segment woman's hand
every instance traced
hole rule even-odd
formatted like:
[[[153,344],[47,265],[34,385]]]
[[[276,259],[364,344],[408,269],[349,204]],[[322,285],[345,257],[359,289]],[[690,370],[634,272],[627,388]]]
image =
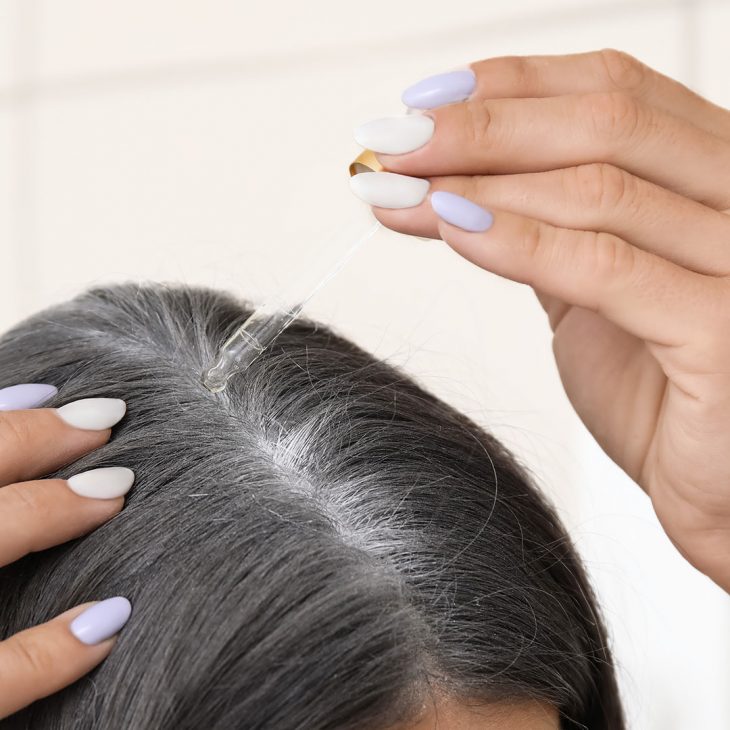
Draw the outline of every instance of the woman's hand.
[[[434,124],[420,116],[374,122],[357,130],[358,140],[374,149],[402,153],[378,155],[387,170],[410,178],[371,173],[353,187],[369,202],[396,208],[409,185],[413,194],[423,177],[430,179],[430,198],[403,210],[376,208],[375,215],[387,226],[407,233],[443,238],[454,250],[484,269],[533,286],[546,310],[554,333],[554,351],[565,389],[575,409],[607,453],[647,492],[663,527],[684,557],[730,592],[730,214],[730,114],[624,54],[610,50],[564,57],[499,58],[474,64],[470,69],[427,80],[403,94],[411,106],[430,107],[432,103],[457,102],[425,112]]]
[[[72,462],[106,443],[111,433],[109,429],[123,417],[126,405],[121,400],[97,398],[77,401],[57,409],[26,410],[46,401],[56,393],[52,386],[22,385],[0,390],[0,563],[2,567],[30,553],[42,550],[87,533],[113,517],[122,508],[124,495],[132,485],[134,474],[128,469],[115,467],[88,471],[66,480],[37,478]],[[77,606],[43,624],[23,631],[0,642],[0,719],[74,682],[102,661],[111,651],[115,635],[129,617],[130,605],[126,598],[116,597],[97,603]],[[2,596],[3,604],[13,600],[13,596]]]

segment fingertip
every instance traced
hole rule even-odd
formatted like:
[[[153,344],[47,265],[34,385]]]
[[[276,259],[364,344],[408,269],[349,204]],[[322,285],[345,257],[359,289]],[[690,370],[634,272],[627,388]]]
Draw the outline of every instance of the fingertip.
[[[82,430],[103,431],[111,428],[121,421],[126,414],[127,406],[125,401],[118,398],[95,397],[76,400],[66,404],[56,409],[56,415],[72,427]]]
[[[386,227],[396,232],[411,235],[429,237],[433,237],[436,232],[436,226],[430,210],[430,206],[422,204],[413,208],[401,209],[391,209],[375,207],[372,208],[373,215]]]
[[[122,466],[114,466],[110,467],[101,467],[85,471],[68,478],[66,482],[72,491],[79,496],[103,500],[115,499],[126,495],[134,484],[135,474],[133,470]]]
[[[495,221],[493,213],[470,200],[460,195],[447,191],[433,191],[430,197],[431,206],[438,217],[448,223],[470,233],[483,233],[490,229]]]
[[[464,232],[442,220],[439,220],[437,226],[439,235],[444,242],[452,248],[454,248],[454,240],[459,234]]]
[[[81,454],[90,452],[106,444],[110,440],[112,433],[111,427],[96,430],[90,429],[81,429],[71,424],[59,415],[58,409],[47,408],[42,410],[48,419],[47,424],[57,434],[56,441],[60,435],[63,444],[70,445],[74,452]],[[76,460],[79,456],[75,456],[72,460]]]
[[[83,644],[96,646],[115,636],[125,626],[131,615],[132,609],[131,603],[126,597],[116,596],[97,603],[89,607],[73,619],[69,625],[69,629],[74,637]]]
[[[77,605],[59,614],[50,621],[52,622],[69,623],[78,615],[88,608],[94,605],[98,601],[90,601]]]
[[[107,499],[102,499],[91,497],[75,495],[81,501],[82,509],[89,515],[90,521],[85,530],[80,536],[86,535],[111,520],[119,514],[123,508],[125,501],[125,497],[123,496]]]
[[[403,158],[407,158],[415,153],[408,153],[399,155],[395,155],[383,153],[374,153],[377,160],[383,168],[382,172],[391,172],[401,174],[408,174],[408,160]]]
[[[0,411],[33,409],[38,408],[49,401],[58,394],[58,388],[53,385],[41,383],[24,383],[6,387],[0,390]]]
[[[90,643],[79,640],[72,628],[74,622],[103,601],[89,601],[73,607],[55,617],[51,622],[58,622],[63,624],[66,630],[84,651],[93,650],[93,666],[101,662],[109,654],[116,643],[119,636],[119,631],[104,639],[96,643]],[[129,613],[131,613],[131,604],[127,601],[129,605]]]
[[[433,211],[429,201],[430,189],[418,205],[405,208],[389,208],[374,206],[370,207],[374,216],[385,227],[396,232],[422,239],[435,240],[439,238],[438,227],[439,220]]]
[[[123,509],[126,499],[126,495],[122,495],[105,498],[79,494],[72,489],[67,480],[61,480],[67,493],[64,501],[59,503],[59,510],[65,513],[64,522],[65,526],[62,532],[54,529],[53,524],[47,534],[53,535],[57,541],[52,544],[61,544],[68,540],[83,537],[91,533],[116,517]],[[44,549],[51,546],[45,544]]]

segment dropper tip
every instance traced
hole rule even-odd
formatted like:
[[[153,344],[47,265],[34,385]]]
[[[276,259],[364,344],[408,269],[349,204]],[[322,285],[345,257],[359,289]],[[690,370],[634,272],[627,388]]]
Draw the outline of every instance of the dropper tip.
[[[228,378],[221,376],[220,372],[216,372],[216,368],[214,367],[204,371],[201,379],[204,386],[212,393],[219,393],[225,390]]]

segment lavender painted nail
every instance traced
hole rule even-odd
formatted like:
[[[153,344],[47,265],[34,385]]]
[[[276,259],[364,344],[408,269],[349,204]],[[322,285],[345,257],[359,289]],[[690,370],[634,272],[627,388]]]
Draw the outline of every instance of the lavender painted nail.
[[[114,597],[100,602],[90,607],[74,619],[70,625],[71,632],[78,640],[87,645],[95,645],[112,637],[125,625],[131,614],[131,604],[125,597]]]
[[[417,109],[431,109],[446,104],[462,101],[468,98],[473,92],[476,86],[476,78],[474,72],[470,69],[465,69],[440,74],[428,77],[407,88],[403,93],[401,99],[406,106]]]
[[[431,194],[430,200],[432,208],[440,218],[449,223],[470,232],[482,232],[488,230],[493,225],[493,215],[473,202],[461,196],[445,191],[437,191]]]
[[[48,401],[58,393],[57,387],[46,384],[20,384],[0,389],[0,411],[18,410],[35,408],[40,406]]]

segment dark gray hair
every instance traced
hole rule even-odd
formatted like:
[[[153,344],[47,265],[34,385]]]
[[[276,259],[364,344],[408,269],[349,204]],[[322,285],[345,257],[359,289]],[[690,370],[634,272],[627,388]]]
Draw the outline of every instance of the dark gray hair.
[[[201,370],[250,308],[220,292],[182,287],[124,285],[98,289],[30,318],[0,339],[0,388],[19,382],[48,382],[61,388],[51,407],[88,396],[125,398],[129,412],[106,445],[55,476],[103,466],[128,466],[136,471],[136,483],[121,513],[89,536],[27,558],[0,571],[0,634],[3,638],[80,603],[116,595],[128,596],[135,610],[109,658],[87,678],[3,722],[2,728],[159,730],[163,729],[376,730],[414,719],[423,701],[434,689],[466,702],[537,699],[558,707],[563,729],[620,730],[624,725],[606,634],[581,562],[555,514],[515,460],[493,437],[394,369],[316,323],[297,321],[248,371],[233,378],[225,392],[213,395],[200,384]]]

